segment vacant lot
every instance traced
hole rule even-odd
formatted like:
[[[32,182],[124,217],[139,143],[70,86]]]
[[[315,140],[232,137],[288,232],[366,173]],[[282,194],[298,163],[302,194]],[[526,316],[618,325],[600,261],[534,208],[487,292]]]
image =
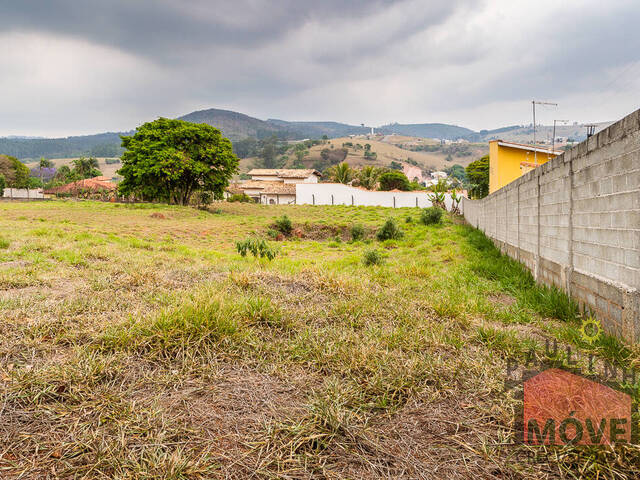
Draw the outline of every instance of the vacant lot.
[[[554,338],[625,366],[636,365],[640,356],[605,336],[592,346],[581,341],[575,307],[561,294],[537,287],[519,266],[499,254],[482,234],[448,217],[441,226],[422,226],[416,209],[219,204],[208,210],[144,205],[131,206],[85,202],[50,202],[0,204],[0,479],[91,478],[148,479],[251,478],[637,478],[640,453],[636,446],[619,446],[607,450],[583,447],[529,448],[514,445],[514,418],[521,403],[517,388],[505,391],[506,358],[521,358],[532,348],[542,357],[546,338]],[[254,232],[264,234],[283,212],[292,219],[296,235],[277,244],[280,253],[272,262],[237,255],[234,244]],[[389,217],[396,218],[405,236],[379,243],[373,233]],[[362,255],[376,248],[383,262],[365,267]],[[350,227],[362,224],[367,239],[350,243]]]

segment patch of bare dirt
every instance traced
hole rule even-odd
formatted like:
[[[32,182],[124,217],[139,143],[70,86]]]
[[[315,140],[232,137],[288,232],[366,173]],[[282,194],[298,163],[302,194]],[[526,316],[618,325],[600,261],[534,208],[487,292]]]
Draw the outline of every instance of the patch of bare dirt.
[[[507,306],[513,305],[516,301],[516,299],[510,295],[503,293],[493,293],[488,296],[488,299],[492,302],[501,304]]]

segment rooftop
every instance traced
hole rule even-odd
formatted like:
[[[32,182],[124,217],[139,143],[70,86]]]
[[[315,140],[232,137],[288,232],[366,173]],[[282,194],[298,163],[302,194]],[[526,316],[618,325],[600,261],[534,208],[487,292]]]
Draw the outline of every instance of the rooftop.
[[[563,153],[562,151],[553,150],[537,146],[535,148],[533,145],[517,143],[513,142],[508,142],[501,140],[493,140],[489,143],[498,142],[499,147],[500,146],[525,150],[533,152],[551,154],[555,155],[559,155]]]
[[[306,178],[314,174],[318,176],[322,176],[320,172],[314,169],[253,169],[248,172],[249,175],[276,176],[283,178]]]

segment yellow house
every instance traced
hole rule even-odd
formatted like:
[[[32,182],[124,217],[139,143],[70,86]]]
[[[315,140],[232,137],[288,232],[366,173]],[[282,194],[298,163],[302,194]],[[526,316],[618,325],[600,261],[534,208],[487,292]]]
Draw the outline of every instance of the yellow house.
[[[493,140],[489,142],[490,150],[490,166],[489,193],[493,193],[536,167],[545,163],[563,152],[561,152],[530,145],[501,141],[503,140]]]

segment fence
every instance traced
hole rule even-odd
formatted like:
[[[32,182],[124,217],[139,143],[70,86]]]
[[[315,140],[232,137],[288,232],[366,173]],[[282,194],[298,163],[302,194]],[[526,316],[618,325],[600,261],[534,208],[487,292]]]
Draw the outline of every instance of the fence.
[[[45,197],[42,189],[25,189],[9,188],[5,187],[4,192],[2,198],[11,199],[19,199],[23,200],[36,199],[44,199]]]
[[[639,298],[640,274],[640,109],[566,152],[478,202],[463,198],[464,215],[468,222],[483,231],[507,254],[527,266],[538,281],[562,288],[600,319],[605,330],[630,342],[640,341]]]

